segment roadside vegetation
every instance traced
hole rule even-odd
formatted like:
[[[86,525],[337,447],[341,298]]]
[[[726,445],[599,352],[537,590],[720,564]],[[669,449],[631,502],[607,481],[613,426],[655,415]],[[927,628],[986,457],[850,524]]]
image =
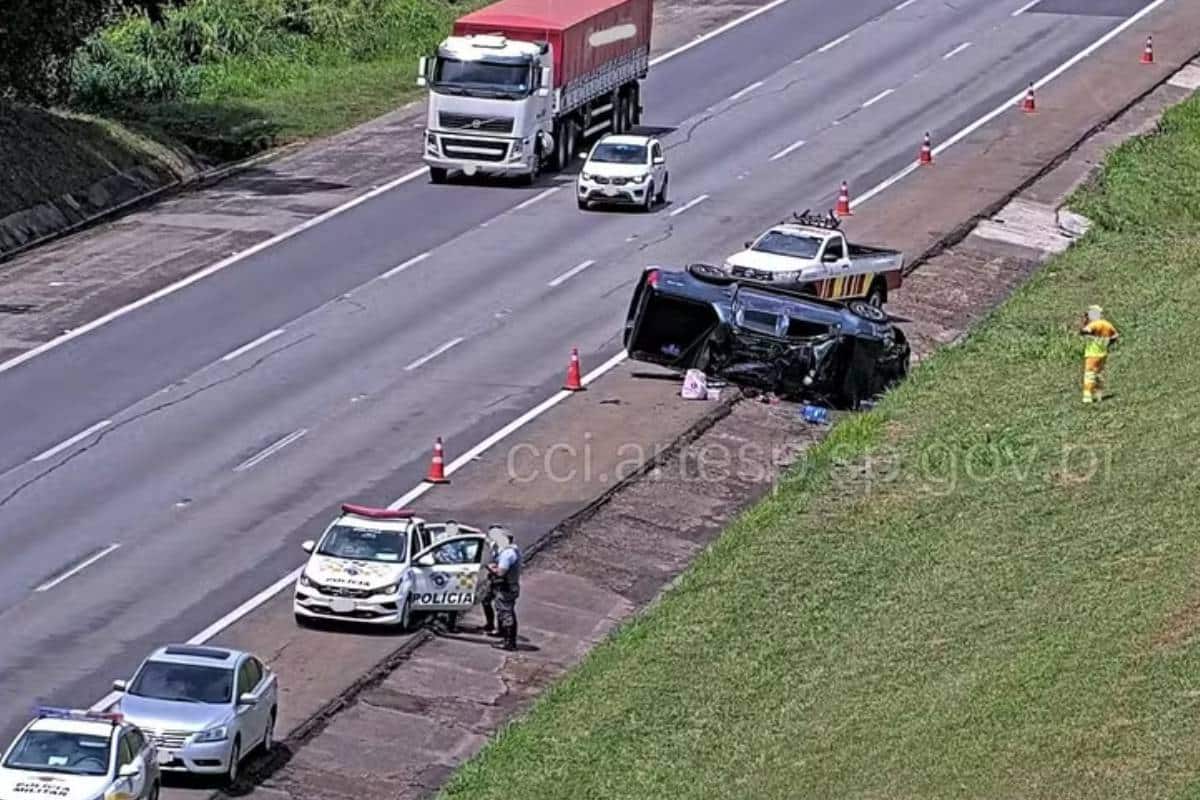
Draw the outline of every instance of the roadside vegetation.
[[[938,353],[873,411],[843,420],[774,495],[742,516],[659,604],[624,628],[453,778],[442,798],[862,798],[1200,798],[1200,492],[1196,492],[1200,447],[1194,319],[1200,293],[1200,99],[1170,111],[1159,134],[1128,143],[1111,156],[1102,180],[1077,194],[1071,205],[1097,223],[1085,240],[1052,263],[960,345]],[[1108,367],[1111,398],[1094,407],[1080,403],[1081,342],[1075,333],[1083,308],[1101,302],[1124,336]]]
[[[212,162],[240,159],[277,144],[334,133],[382,114],[416,97],[416,61],[446,35],[455,17],[485,4],[487,0],[178,0],[22,0],[43,4],[20,17],[30,24],[0,31],[0,184],[6,198],[0,216],[73,191],[136,164],[148,164],[163,174],[182,173],[194,153]]]

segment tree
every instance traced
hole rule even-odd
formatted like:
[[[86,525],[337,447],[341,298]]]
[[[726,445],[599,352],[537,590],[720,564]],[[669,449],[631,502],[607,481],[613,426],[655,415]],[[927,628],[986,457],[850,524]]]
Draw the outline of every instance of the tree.
[[[116,4],[114,0],[6,0],[7,9],[0,19],[0,97],[41,104],[50,104],[64,98],[69,88],[71,60],[76,49],[103,24]]]

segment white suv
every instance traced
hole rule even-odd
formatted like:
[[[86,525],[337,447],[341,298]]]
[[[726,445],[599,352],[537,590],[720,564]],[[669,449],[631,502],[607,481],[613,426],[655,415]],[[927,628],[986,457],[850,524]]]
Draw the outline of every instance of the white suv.
[[[586,210],[594,203],[635,205],[648,212],[657,203],[666,203],[669,177],[663,148],[660,141],[647,135],[606,135],[598,141],[589,154],[577,181],[577,201],[580,209]]]

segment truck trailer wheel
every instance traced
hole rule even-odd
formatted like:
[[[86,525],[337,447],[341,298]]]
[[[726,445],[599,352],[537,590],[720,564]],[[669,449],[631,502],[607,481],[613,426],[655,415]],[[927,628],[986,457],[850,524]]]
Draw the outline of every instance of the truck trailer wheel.
[[[448,178],[448,171],[446,168],[430,167],[430,181],[434,184],[445,184]]]

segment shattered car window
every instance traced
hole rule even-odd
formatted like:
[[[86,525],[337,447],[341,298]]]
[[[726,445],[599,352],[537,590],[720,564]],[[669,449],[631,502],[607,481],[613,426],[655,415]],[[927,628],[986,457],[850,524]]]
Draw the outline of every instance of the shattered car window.
[[[791,257],[809,259],[816,258],[823,240],[817,237],[805,235],[797,235],[773,231],[763,236],[751,249],[760,252]]]

